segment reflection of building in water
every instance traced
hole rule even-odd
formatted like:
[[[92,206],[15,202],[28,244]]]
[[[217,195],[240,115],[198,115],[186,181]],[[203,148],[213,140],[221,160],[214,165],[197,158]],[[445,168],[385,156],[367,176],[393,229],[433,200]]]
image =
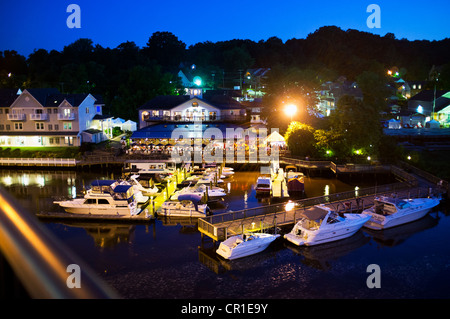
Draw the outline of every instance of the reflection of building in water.
[[[77,176],[75,171],[62,170],[56,171],[39,170],[35,171],[27,170],[0,170],[0,185],[6,189],[10,194],[16,198],[21,205],[32,212],[51,211],[55,209],[53,202],[54,198],[74,198],[82,189],[81,185],[82,181],[77,180]]]

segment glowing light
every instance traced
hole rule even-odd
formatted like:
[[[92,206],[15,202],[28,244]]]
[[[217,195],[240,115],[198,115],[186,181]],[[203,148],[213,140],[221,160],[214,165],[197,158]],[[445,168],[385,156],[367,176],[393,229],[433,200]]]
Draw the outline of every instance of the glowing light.
[[[202,85],[202,81],[201,77],[197,76],[195,77],[194,77],[193,81],[195,85],[200,86]]]
[[[417,112],[422,114],[423,112],[423,108],[420,104],[417,108]]]
[[[290,104],[285,107],[285,113],[290,116],[293,116],[297,111],[297,107],[295,105],[291,104]]]
[[[411,160],[411,156],[408,156],[407,159],[410,160]]]
[[[324,190],[324,194],[325,196],[329,195],[329,191],[330,189],[329,185],[326,185]]]
[[[285,209],[287,211],[292,211],[294,209],[295,205],[296,204],[291,201],[290,200],[287,204],[286,202]]]
[[[3,178],[3,182],[5,186],[11,186],[12,184],[12,180],[11,176],[8,176]]]

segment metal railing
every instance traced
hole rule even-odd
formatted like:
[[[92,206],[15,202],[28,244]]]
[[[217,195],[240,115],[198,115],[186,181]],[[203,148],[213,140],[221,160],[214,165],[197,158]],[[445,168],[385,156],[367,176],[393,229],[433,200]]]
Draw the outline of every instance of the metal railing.
[[[26,290],[30,297],[41,299],[101,299],[118,298],[117,294],[109,287],[85,264],[56,238],[39,222],[35,216],[26,211],[17,203],[15,199],[4,190],[0,188],[0,251]],[[72,273],[68,270],[68,265],[79,265],[80,273],[80,288],[69,288],[68,281],[69,277]]]
[[[69,167],[77,165],[77,160],[70,158],[0,158],[0,165],[11,166],[54,166]]]
[[[279,204],[262,206],[236,211],[232,211],[224,213],[201,218],[198,221],[198,228],[200,232],[219,238],[226,236],[228,226],[232,223],[234,228],[239,229],[245,221],[250,218],[258,219],[265,218],[269,215],[273,215],[274,218],[277,217],[280,223],[286,219],[285,202]],[[363,199],[369,196],[388,193],[395,193],[412,189],[412,185],[408,183],[395,183],[344,192],[322,196],[291,201],[297,207],[303,209],[321,204],[328,204],[332,203],[344,205],[343,203],[349,200],[358,198]],[[428,190],[423,190],[424,194]],[[279,215],[284,217],[279,219]],[[217,227],[218,224],[222,226]]]

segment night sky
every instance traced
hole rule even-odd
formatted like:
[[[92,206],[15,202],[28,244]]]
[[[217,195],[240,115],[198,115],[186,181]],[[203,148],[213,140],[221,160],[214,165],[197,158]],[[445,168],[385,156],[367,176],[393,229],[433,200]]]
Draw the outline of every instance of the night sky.
[[[409,40],[439,40],[450,37],[450,24],[448,20],[450,0],[410,0],[406,1],[368,0],[323,0],[319,1],[289,0],[274,1],[262,0],[244,0],[218,1],[214,0],[178,1],[148,1],[62,0],[0,0],[0,50],[15,50],[26,56],[38,48],[61,50],[67,45],[80,38],[91,38],[94,43],[106,47],[115,48],[122,42],[133,41],[140,47],[145,46],[152,33],[158,31],[170,31],[188,46],[200,42],[208,41],[215,42],[235,39],[266,40],[274,35],[285,41],[292,38],[304,38],[322,26],[336,25],[344,30],[353,29],[383,35],[393,32],[398,39],[405,38]],[[72,3],[81,6],[81,29],[71,29],[67,27],[66,21],[70,14],[66,12],[67,6]],[[373,3],[381,7],[381,29],[371,29],[365,24],[370,14],[366,12],[367,6]]]

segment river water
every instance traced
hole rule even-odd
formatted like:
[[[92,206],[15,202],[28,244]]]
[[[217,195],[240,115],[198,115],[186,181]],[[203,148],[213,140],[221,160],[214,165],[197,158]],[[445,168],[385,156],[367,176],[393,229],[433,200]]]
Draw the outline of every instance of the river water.
[[[350,238],[336,242],[313,247],[298,248],[280,239],[260,254],[234,261],[225,261],[217,256],[212,242],[208,239],[202,240],[194,221],[188,220],[158,219],[143,225],[54,222],[43,222],[48,229],[96,272],[124,298],[184,299],[267,299],[342,298],[346,299],[363,298],[450,298],[450,247],[448,243],[450,226],[449,203],[442,203],[423,219],[406,225],[382,232],[373,232],[363,229]],[[101,178],[115,178],[112,173],[63,171],[24,171],[0,170],[0,185],[10,192],[31,213],[62,210],[52,202],[57,199],[73,197],[92,181]],[[267,200],[256,199],[254,188],[258,172],[236,172],[235,176],[223,186],[228,193],[226,200],[228,206],[221,211],[235,210],[268,204]],[[311,197],[341,192],[388,182],[388,180],[342,181],[332,177],[307,177],[305,182],[306,196]],[[381,288],[369,288],[366,281],[371,274],[367,267],[373,263],[380,267]]]

